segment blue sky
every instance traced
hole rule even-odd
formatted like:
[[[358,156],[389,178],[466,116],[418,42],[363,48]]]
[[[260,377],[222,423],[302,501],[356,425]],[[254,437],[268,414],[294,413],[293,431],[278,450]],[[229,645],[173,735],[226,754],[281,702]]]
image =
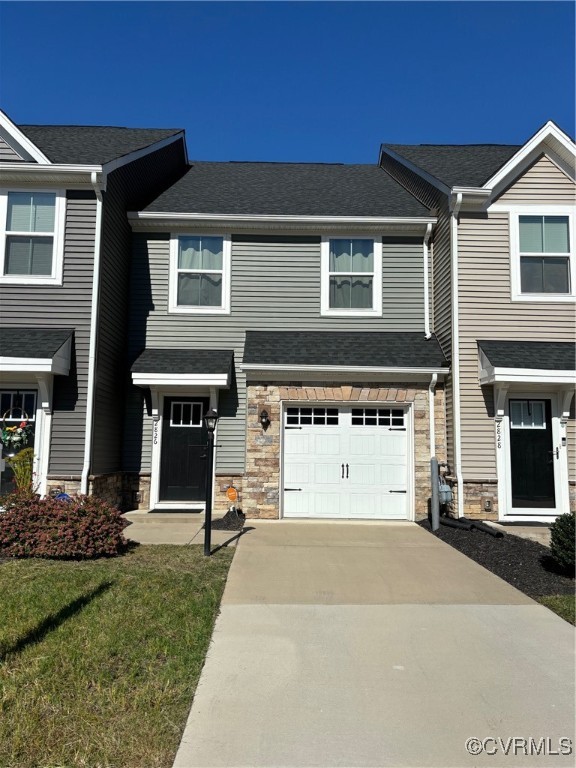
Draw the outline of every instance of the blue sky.
[[[574,4],[570,2],[364,2],[285,3],[107,2],[0,2],[0,106],[18,123],[74,123],[186,128],[190,158],[221,160],[274,160],[334,162],[376,162],[380,143],[522,143],[548,119],[554,119],[564,130],[574,134],[575,97]]]

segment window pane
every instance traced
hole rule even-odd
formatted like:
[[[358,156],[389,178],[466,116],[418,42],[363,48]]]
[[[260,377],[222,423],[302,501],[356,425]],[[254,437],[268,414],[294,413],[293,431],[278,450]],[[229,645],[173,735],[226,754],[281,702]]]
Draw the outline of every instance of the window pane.
[[[46,193],[9,192],[8,197],[8,204],[7,227],[8,231],[41,232],[54,232],[55,204],[55,194]]]
[[[330,308],[350,308],[351,304],[351,278],[347,277],[341,278],[331,277],[329,283],[329,304]]]
[[[510,419],[511,427],[515,427],[522,426],[523,421],[522,414],[522,401],[510,401]]]
[[[562,257],[558,258],[552,257],[543,258],[543,268],[544,280],[543,293],[569,293],[570,289],[569,282],[569,259]]]
[[[352,263],[351,272],[373,272],[373,240],[360,240],[354,239],[352,242]]]
[[[550,253],[569,253],[569,225],[567,216],[557,217],[545,217],[544,224],[544,251]]]
[[[519,216],[520,242],[520,253],[542,253],[544,249],[543,246],[543,216]]]
[[[353,278],[351,294],[351,308],[357,308],[361,309],[368,308],[372,308],[372,289],[373,279],[371,278]]]
[[[543,293],[543,259],[540,257],[521,257],[521,291],[524,293]]]
[[[332,272],[351,272],[351,240],[338,239],[336,240],[330,240],[330,248],[329,271]]]
[[[221,307],[222,289],[222,278],[221,274],[208,275],[203,273],[200,277],[200,305],[202,306]]]
[[[221,270],[223,265],[223,239],[219,237],[203,237],[201,241],[202,249],[202,269]]]
[[[178,295],[177,302],[179,306],[200,306],[200,275],[194,274],[178,274]]]
[[[52,275],[52,259],[53,237],[30,237],[8,236],[6,242],[5,275]]]
[[[544,403],[541,401],[529,401],[529,405],[532,412],[531,417],[532,415],[531,421],[532,425],[537,428],[545,428],[544,407]]]
[[[179,240],[179,250],[178,267],[181,269],[201,269],[201,251],[200,238],[194,237],[181,237]]]

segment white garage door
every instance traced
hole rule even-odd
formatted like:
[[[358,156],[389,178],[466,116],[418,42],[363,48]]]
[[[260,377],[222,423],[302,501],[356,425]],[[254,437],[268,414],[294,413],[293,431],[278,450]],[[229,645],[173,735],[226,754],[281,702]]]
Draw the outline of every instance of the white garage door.
[[[287,407],[285,411],[284,460],[284,517],[310,518],[407,519],[408,513],[407,409],[399,407],[328,407]]]

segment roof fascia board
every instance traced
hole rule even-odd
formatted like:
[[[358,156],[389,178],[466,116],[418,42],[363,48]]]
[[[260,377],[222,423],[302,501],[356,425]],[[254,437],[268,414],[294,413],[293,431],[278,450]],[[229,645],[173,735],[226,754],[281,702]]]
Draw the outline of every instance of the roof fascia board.
[[[147,155],[160,150],[178,140],[183,139],[185,135],[184,130],[180,132],[142,148],[110,161],[102,165],[103,171],[106,175],[121,167],[133,162]]]
[[[8,117],[4,112],[0,110],[0,134],[13,148],[18,154],[25,155],[24,160],[32,160],[41,164],[51,164],[51,162],[41,151]]]
[[[519,168],[529,155],[540,148],[540,145],[546,144],[553,150],[555,142],[560,147],[562,147],[576,159],[576,146],[568,136],[552,121],[548,121],[532,138],[527,141],[525,145],[490,178],[483,186],[488,189],[492,189],[501,183],[515,172],[519,174]]]
[[[228,387],[230,382],[230,375],[226,373],[222,374],[176,374],[154,373],[144,373],[132,372],[132,380],[134,385],[143,387],[154,386],[210,386],[222,388]]]
[[[192,227],[199,227],[241,230],[249,229],[262,230],[317,230],[322,228],[329,232],[346,228],[350,230],[373,230],[379,232],[386,230],[399,230],[419,234],[425,232],[428,225],[437,223],[436,217],[339,217],[317,216],[276,216],[176,213],[130,212],[128,217],[133,230],[138,231],[186,229]]]
[[[277,371],[296,372],[300,372],[304,373],[309,372],[332,373],[340,372],[346,374],[366,373],[373,374],[415,374],[430,375],[435,374],[442,375],[446,375],[450,372],[447,368],[429,367],[359,366],[334,366],[310,365],[266,364],[258,364],[244,363],[240,366],[243,371],[253,371],[272,372]]]
[[[392,150],[382,145],[380,157],[380,162],[384,153],[388,155],[393,159],[399,162],[411,171],[419,176],[446,195],[450,194],[451,188],[427,172]]]
[[[576,371],[572,370],[523,369],[519,368],[507,368],[488,365],[480,369],[479,381],[481,385],[497,383],[522,384],[563,385],[576,385]]]

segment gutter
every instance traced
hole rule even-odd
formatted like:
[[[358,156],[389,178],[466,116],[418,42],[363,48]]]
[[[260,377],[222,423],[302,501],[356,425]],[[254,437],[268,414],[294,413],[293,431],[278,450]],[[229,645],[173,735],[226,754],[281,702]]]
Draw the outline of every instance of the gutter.
[[[452,199],[450,227],[450,240],[452,260],[451,269],[452,321],[452,380],[453,384],[454,450],[454,456],[456,467],[457,493],[457,509],[459,518],[464,516],[463,479],[461,468],[460,380],[459,359],[459,316],[458,293],[459,278],[458,267],[458,216],[462,204],[463,192],[456,192],[456,199]]]
[[[94,259],[89,352],[88,367],[87,401],[84,458],[80,490],[81,494],[88,494],[88,480],[92,457],[92,441],[94,420],[95,381],[96,369],[97,327],[99,308],[102,222],[102,208],[103,204],[101,188],[98,183],[97,172],[93,171],[91,175],[91,183],[95,193],[97,202],[94,251]]]
[[[425,339],[431,339],[430,322],[430,311],[429,288],[429,249],[428,245],[432,230],[433,225],[430,222],[427,226],[423,242],[423,263],[424,285],[424,309]]]

